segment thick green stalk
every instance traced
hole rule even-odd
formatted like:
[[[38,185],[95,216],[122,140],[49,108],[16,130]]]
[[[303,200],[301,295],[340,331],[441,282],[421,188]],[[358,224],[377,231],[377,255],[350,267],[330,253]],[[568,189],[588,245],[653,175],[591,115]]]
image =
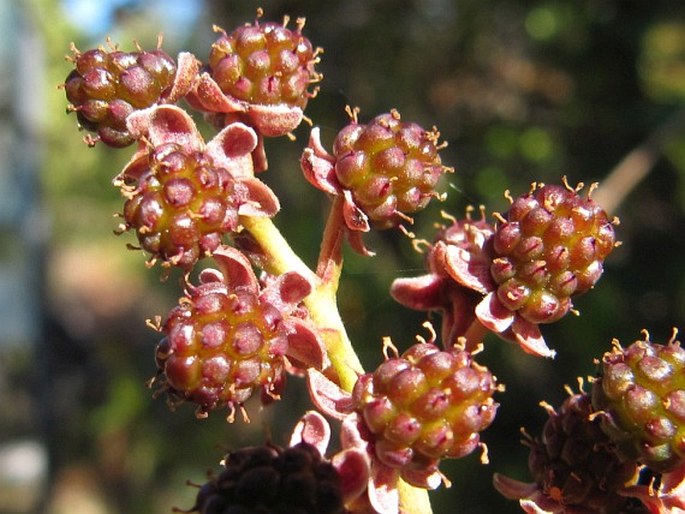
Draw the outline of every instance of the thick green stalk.
[[[412,486],[400,479],[398,484],[399,500],[399,512],[402,514],[432,514],[432,509],[428,493],[426,489],[417,488]]]
[[[354,350],[347,334],[337,306],[336,296],[341,264],[331,262],[327,269],[325,278],[319,277],[308,267],[292,249],[270,218],[262,217],[242,217],[241,222],[259,244],[263,252],[265,270],[276,275],[291,271],[297,271],[309,279],[314,285],[314,290],[304,301],[314,322],[321,331],[332,366],[338,376],[340,386],[347,391],[351,390],[359,374],[363,373],[363,368]]]
[[[260,217],[242,217],[241,222],[259,244],[264,254],[263,264],[269,273],[280,274],[290,271],[297,271],[312,281],[315,285],[313,292],[304,300],[313,321],[321,331],[332,366],[336,373],[340,387],[350,393],[359,375],[365,372],[347,334],[337,306],[336,296],[343,263],[342,256],[342,242],[344,238],[344,230],[341,213],[342,201],[339,197],[333,203],[323,236],[316,274],[311,270],[292,249],[270,218]],[[404,514],[431,514],[432,510],[427,490],[416,488],[400,480],[398,486],[400,502],[400,512]]]

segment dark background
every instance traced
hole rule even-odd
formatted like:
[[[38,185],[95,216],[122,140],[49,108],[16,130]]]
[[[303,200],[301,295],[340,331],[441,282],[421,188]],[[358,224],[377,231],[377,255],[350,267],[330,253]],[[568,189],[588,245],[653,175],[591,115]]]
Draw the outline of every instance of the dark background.
[[[437,126],[448,145],[442,160],[457,170],[443,185],[449,200],[418,215],[414,232],[430,240],[441,209],[460,217],[467,205],[486,205],[489,212],[506,209],[505,189],[518,196],[534,182],[601,182],[597,195],[621,221],[617,231],[623,243],[607,260],[605,273],[595,289],[574,302],[581,314],[542,328],[548,344],[558,352],[555,361],[538,360],[491,336],[480,358],[506,386],[497,418],[482,438],[489,445],[490,465],[480,465],[477,454],[441,467],[454,485],[431,493],[435,513],[520,512],[518,505],[499,496],[490,484],[493,471],[528,481],[526,448],[520,444],[520,426],[537,435],[546,417],[539,401],[557,405],[565,396],[564,384],[577,389],[577,378],[594,374],[593,360],[609,349],[613,337],[628,345],[647,328],[655,341],[665,342],[684,319],[683,217],[685,202],[685,9],[682,2],[460,0],[204,1],[185,25],[160,26],[159,2],[121,2],[107,26],[95,31],[56,0],[34,0],[0,11],[7,35],[17,36],[3,56],[2,111],[2,240],[0,268],[5,333],[0,344],[0,476],[8,479],[0,487],[0,512],[169,513],[172,507],[190,508],[195,492],[185,481],[202,482],[226,450],[269,438],[282,444],[294,421],[310,405],[300,380],[291,380],[284,401],[262,412],[251,403],[252,424],[227,425],[220,412],[197,421],[188,405],[170,413],[162,398],[154,400],[144,382],[154,374],[153,350],[158,336],[145,326],[144,319],[165,314],[180,296],[176,276],[160,283],[158,269],[146,270],[142,253],[125,251],[131,235],[112,236],[122,199],[110,182],[131,153],[83,145],[58,85],[71,69],[63,58],[73,40],[81,50],[104,43],[107,34],[129,51],[135,38],[145,48],[154,47],[158,33],[165,32],[164,49],[173,55],[187,49],[205,60],[216,24],[227,30],[254,19],[257,6],[263,6],[267,20],[306,16],[305,36],[324,50],[319,68],[325,78],[305,114],[320,128],[327,146],[347,120],[344,105],[360,106],[362,123],[391,108],[426,127]],[[381,362],[381,337],[389,335],[401,350],[412,344],[426,316],[400,307],[386,293],[394,277],[422,274],[422,259],[396,231],[372,234],[365,240],[378,255],[370,260],[347,254],[339,304],[353,342],[368,370]],[[296,131],[297,140],[267,140],[270,168],[262,178],[279,194],[283,208],[275,221],[304,260],[315,262],[328,200],[303,179],[297,161],[310,130],[305,125]],[[37,472],[22,481],[14,475],[6,449],[32,447]]]

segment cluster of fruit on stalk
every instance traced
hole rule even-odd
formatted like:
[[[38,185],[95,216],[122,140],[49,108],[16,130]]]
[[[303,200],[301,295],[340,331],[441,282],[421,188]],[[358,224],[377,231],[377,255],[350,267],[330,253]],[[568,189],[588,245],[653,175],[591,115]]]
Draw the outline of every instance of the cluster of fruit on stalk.
[[[113,181],[125,198],[120,232],[133,231],[150,264],[184,271],[184,296],[165,318],[150,322],[162,335],[156,350],[157,374],[153,382],[172,404],[193,402],[201,418],[220,408],[248,419],[245,402],[257,392],[265,405],[280,398],[287,374],[305,376],[313,406],[298,422],[286,449],[272,444],[230,452],[223,461],[223,470],[200,488],[194,510],[206,514],[237,512],[418,512],[422,492],[450,482],[438,469],[442,458],[459,458],[485,446],[478,435],[494,420],[497,407],[492,395],[503,390],[489,370],[473,358],[490,332],[536,356],[553,357],[538,327],[573,312],[572,298],[591,289],[603,273],[603,261],[617,244],[612,220],[582,186],[534,184],[503,213],[447,215],[431,242],[412,238],[415,248],[425,254],[425,275],[394,280],[390,293],[401,305],[441,317],[439,332],[426,321],[424,336],[401,355],[389,339],[383,341],[384,360],[373,373],[362,370],[335,304],[345,241],[359,254],[373,256],[362,237],[369,230],[400,229],[407,236],[412,215],[443,196],[435,191],[441,176],[453,170],[441,163],[439,133],[402,119],[395,109],[361,124],[358,110],[348,108],[349,124],[338,133],[330,151],[326,150],[315,127],[299,162],[306,181],[330,197],[331,206],[316,267],[310,268],[291,250],[272,222],[280,208],[278,199],[261,178],[268,167],[265,138],[288,136],[305,118],[304,110],[322,77],[316,69],[320,53],[303,34],[304,21],[266,22],[258,18],[230,32],[221,29],[205,63],[186,51],[173,59],[160,48],[125,52],[113,45],[85,51],[72,48],[72,67],[63,88],[90,147],[99,142],[119,148],[135,145],[134,155]],[[655,345],[647,335],[624,349],[617,343],[602,358],[590,392],[571,393],[558,410],[546,405],[549,417],[540,437],[527,436],[531,484],[495,474],[494,487],[528,512],[670,512],[685,508],[685,353],[675,339]],[[205,142],[188,112],[175,104],[182,99],[216,129],[216,136]],[[340,423],[341,438],[335,453],[326,454],[331,432],[328,418]],[[197,261],[212,263],[190,278]]]

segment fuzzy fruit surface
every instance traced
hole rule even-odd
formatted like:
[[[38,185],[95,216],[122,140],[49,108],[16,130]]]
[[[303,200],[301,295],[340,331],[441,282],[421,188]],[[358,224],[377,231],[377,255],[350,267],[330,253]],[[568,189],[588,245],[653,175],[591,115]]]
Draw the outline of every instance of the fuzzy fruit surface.
[[[366,214],[377,228],[390,228],[398,223],[397,213],[411,214],[424,208],[435,194],[435,186],[446,169],[442,164],[438,154],[437,131],[429,132],[412,122],[403,122],[396,111],[377,116],[366,125],[354,121],[339,132],[334,142],[333,151],[336,177],[343,188],[351,191],[355,202]]]
[[[613,226],[604,210],[589,197],[581,197],[575,189],[557,185],[544,185],[533,189],[530,193],[516,198],[502,221],[497,227],[493,240],[494,258],[491,267],[491,274],[497,284],[497,298],[507,309],[515,311],[531,323],[550,323],[563,317],[572,307],[571,296],[583,293],[593,287],[603,272],[603,261],[612,250],[616,242]]]
[[[432,343],[420,343],[411,347],[400,357],[388,359],[373,372],[361,376],[354,388],[353,397],[356,408],[373,437],[376,456],[387,466],[400,469],[404,478],[411,483],[411,475],[434,472],[441,458],[459,458],[470,453],[479,445],[479,432],[488,427],[494,418],[497,406],[491,395],[497,390],[495,379],[488,370],[473,362],[470,353],[463,351],[442,351]]]
[[[341,480],[335,468],[323,459],[316,448],[306,443],[301,443],[285,449],[271,446],[245,448],[228,454],[223,461],[224,469],[214,478],[200,488],[193,511],[202,514],[246,513],[273,514],[343,514],[344,510],[341,489]]]
[[[605,353],[601,361],[599,375],[593,384],[592,395],[594,407],[601,412],[602,428],[626,455],[637,460],[657,472],[667,472],[682,464],[685,458],[685,352],[677,341],[671,341],[665,345],[657,344],[647,340],[639,340],[624,349],[616,344],[613,351]]]
[[[79,123],[84,129],[95,132],[103,143],[115,147],[126,147],[134,142],[126,127],[126,119],[133,111],[145,108],[157,103],[160,99],[172,86],[176,72],[176,64],[173,59],[160,49],[149,51],[124,52],[116,49],[110,51],[101,48],[80,52],[76,52],[73,59],[75,67],[66,78],[65,85],[66,96],[71,105],[70,109],[76,112]]]

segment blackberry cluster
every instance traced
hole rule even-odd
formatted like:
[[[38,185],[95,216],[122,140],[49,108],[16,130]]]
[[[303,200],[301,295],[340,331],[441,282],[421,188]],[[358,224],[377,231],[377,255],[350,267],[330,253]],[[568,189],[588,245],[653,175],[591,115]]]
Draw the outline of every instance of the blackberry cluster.
[[[406,481],[422,486],[413,476],[425,476],[436,471],[440,458],[460,458],[472,452],[480,442],[479,433],[490,425],[496,414],[497,406],[492,397],[497,388],[495,379],[490,372],[473,361],[469,352],[459,350],[443,351],[431,343],[419,343],[411,347],[400,357],[388,359],[373,372],[361,376],[353,389],[353,401],[367,428],[373,435],[375,454],[385,465],[398,469]]]
[[[139,242],[143,249],[151,254],[153,260],[158,259],[166,265],[174,265],[189,271],[200,258],[213,252],[221,243],[223,234],[233,230],[238,226],[238,208],[234,203],[235,181],[227,170],[214,166],[210,160],[200,152],[188,151],[178,144],[168,143],[157,147],[127,168],[127,173],[121,177],[122,190],[128,198],[125,203],[123,215],[125,223],[120,230],[135,230]]]
[[[69,110],[76,112],[78,122],[84,129],[96,133],[98,137],[85,139],[90,145],[99,140],[112,147],[124,147],[133,143],[134,139],[128,131],[126,125],[126,119],[133,111],[145,108],[161,101],[170,90],[173,84],[176,71],[176,62],[160,48],[150,51],[139,50],[132,52],[126,52],[116,49],[109,51],[103,48],[81,52],[74,50],[73,62],[75,67],[67,76],[64,86],[67,98],[70,103]]]
[[[436,194],[435,187],[442,174],[451,169],[442,165],[438,152],[442,147],[438,142],[439,133],[435,130],[427,131],[415,123],[402,122],[399,113],[394,110],[388,113],[377,116],[366,125],[358,123],[354,111],[352,122],[339,132],[334,142],[335,174],[342,188],[351,192],[354,201],[379,229],[390,228],[407,219],[407,215],[423,209]]]
[[[341,490],[341,480],[335,468],[323,459],[315,447],[306,443],[301,443],[285,449],[272,446],[254,447],[242,449],[228,454],[223,461],[224,468],[221,473],[202,486],[197,496],[195,505],[191,511],[201,514],[341,514],[345,512]]]
[[[293,31],[284,24],[271,22],[248,24],[238,28],[229,34],[222,31],[221,37],[212,45],[208,61],[209,73],[225,94],[241,101],[253,104],[272,105],[283,104],[303,109],[313,95],[309,88],[311,84],[320,80],[320,76],[314,69],[319,52],[301,32],[305,20],[298,20],[297,26]]]
[[[590,397],[585,394],[575,394],[566,398],[558,410],[548,409],[549,415],[539,439],[529,439],[526,443],[530,446],[529,467],[535,481],[547,496],[569,507],[575,506],[597,514],[607,514],[631,512],[641,512],[646,514],[646,509],[638,509],[639,502],[618,494],[625,484],[631,483],[638,473],[638,465],[634,461],[620,458],[609,438],[601,431],[599,420],[593,418]]]
[[[287,347],[287,338],[280,311],[267,301],[261,301],[255,292],[244,290],[231,290],[222,282],[210,281],[190,289],[168,316],[161,328],[164,335],[156,350],[156,359],[159,372],[164,378],[163,387],[172,402],[189,401],[198,404],[198,415],[203,416],[210,410],[227,405],[232,411],[250,398],[260,388],[266,401],[278,395],[285,379],[285,354]]]
[[[532,191],[513,200],[509,210],[500,220],[493,238],[494,257],[491,267],[491,274],[497,284],[497,297],[506,308],[519,314],[530,323],[550,323],[563,317],[572,307],[571,297],[582,293],[592,288],[603,272],[603,261],[616,245],[615,235],[612,223],[603,209],[588,196],[583,198],[576,189],[557,185],[535,185]]]
[[[646,337],[623,349],[616,341],[612,351],[604,354],[600,364],[599,375],[593,383],[592,394],[593,405],[600,413],[601,427],[627,457],[635,459],[657,472],[667,472],[685,463],[685,352],[677,341],[673,340],[664,345],[653,343]]]

